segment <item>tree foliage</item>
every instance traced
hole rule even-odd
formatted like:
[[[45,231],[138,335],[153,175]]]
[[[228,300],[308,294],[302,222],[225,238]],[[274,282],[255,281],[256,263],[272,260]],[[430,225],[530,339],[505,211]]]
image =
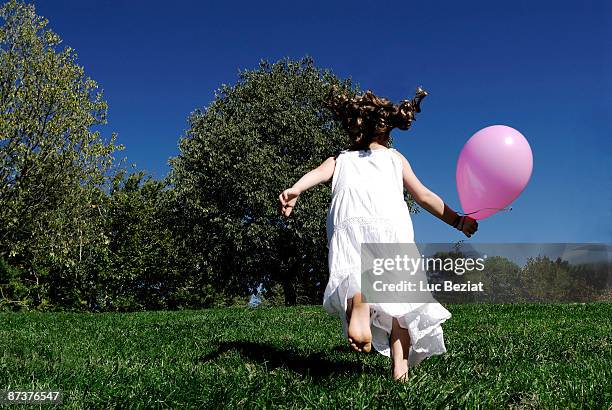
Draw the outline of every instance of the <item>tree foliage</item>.
[[[240,73],[238,82],[234,86],[223,85],[215,95],[215,99],[206,109],[194,111],[189,120],[190,128],[180,141],[180,155],[171,160],[172,168],[171,178],[179,199],[185,208],[184,214],[193,228],[191,250],[200,253],[201,269],[209,269],[210,281],[238,293],[252,293],[261,284],[270,290],[276,282],[282,284],[287,304],[294,304],[300,299],[319,303],[327,272],[325,217],[330,195],[329,185],[320,186],[302,196],[291,220],[285,222],[277,214],[277,197],[279,192],[292,184],[303,174],[347,145],[347,136],[325,107],[324,100],[333,83],[348,93],[356,92],[349,79],[342,81],[330,72],[316,68],[311,57],[298,61],[284,59],[272,64],[262,61],[257,69]]]
[[[0,8],[0,17],[4,20],[0,30],[0,205],[0,256],[21,268],[22,280],[36,284],[70,281],[82,289],[91,281],[88,263],[94,263],[106,241],[100,221],[95,215],[104,199],[104,187],[113,159],[112,153],[122,147],[115,144],[115,135],[106,142],[94,127],[106,123],[107,105],[95,81],[84,75],[84,68],[76,64],[76,53],[69,47],[62,48],[59,36],[47,27],[47,20],[37,15],[33,5],[11,0]],[[30,295],[33,305],[43,303],[41,291]]]

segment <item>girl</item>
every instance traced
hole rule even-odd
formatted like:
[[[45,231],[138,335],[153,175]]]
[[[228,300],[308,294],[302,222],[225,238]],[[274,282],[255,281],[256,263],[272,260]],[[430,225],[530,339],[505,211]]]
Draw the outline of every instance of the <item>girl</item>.
[[[301,194],[315,185],[332,180],[332,197],[327,220],[329,278],[322,304],[329,313],[338,315],[342,319],[344,334],[353,350],[369,353],[372,346],[379,352],[392,358],[392,375],[394,379],[406,380],[408,369],[427,357],[446,352],[441,323],[452,316],[440,303],[365,303],[359,286],[361,270],[360,247],[361,243],[414,243],[412,223],[403,192],[403,186],[419,204],[435,216],[461,231],[468,237],[477,231],[477,222],[472,218],[459,215],[445,204],[442,199],[423,185],[413,172],[407,159],[393,148],[388,148],[392,128],[407,130],[414,119],[414,114],[420,112],[420,102],[428,94],[419,87],[412,101],[405,100],[397,105],[384,98],[377,97],[369,90],[362,95],[350,99],[333,89],[327,104],[342,123],[350,138],[351,146],[334,157],[327,158],[320,166],[304,175],[290,188],[283,191],[279,197],[279,212],[288,218]]]

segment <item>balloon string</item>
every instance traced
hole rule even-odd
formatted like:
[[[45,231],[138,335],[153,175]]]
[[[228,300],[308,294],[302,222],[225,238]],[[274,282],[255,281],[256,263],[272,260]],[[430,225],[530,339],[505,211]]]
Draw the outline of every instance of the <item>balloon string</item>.
[[[501,211],[511,211],[512,209],[512,207],[501,208],[497,208],[485,207],[487,208],[482,208],[472,212],[466,213],[458,213],[462,216],[466,216],[479,212],[483,210],[492,210],[490,209]]]

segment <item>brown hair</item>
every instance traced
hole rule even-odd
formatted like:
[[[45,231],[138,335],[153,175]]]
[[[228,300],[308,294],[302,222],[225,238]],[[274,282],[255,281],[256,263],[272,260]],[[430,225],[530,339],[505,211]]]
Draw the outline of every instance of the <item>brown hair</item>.
[[[420,87],[416,88],[416,96],[411,100],[403,100],[398,104],[394,104],[388,99],[376,96],[369,89],[363,94],[350,98],[343,94],[338,92],[338,87],[334,86],[330,91],[327,100],[327,106],[342,123],[343,127],[348,133],[352,145],[351,149],[358,149],[367,148],[369,144],[374,141],[387,146],[390,139],[390,133],[393,128],[407,130],[415,118],[414,114],[420,112],[420,102],[428,93]]]

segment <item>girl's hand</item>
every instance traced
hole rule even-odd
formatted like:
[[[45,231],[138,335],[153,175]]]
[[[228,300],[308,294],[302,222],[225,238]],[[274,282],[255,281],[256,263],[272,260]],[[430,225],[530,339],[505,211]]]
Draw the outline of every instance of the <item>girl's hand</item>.
[[[468,216],[462,216],[459,222],[459,224],[457,228],[465,234],[468,238],[476,232],[478,228],[478,223],[475,219]]]
[[[279,214],[285,217],[287,217],[291,214],[292,210],[295,205],[300,194],[299,190],[294,188],[290,188],[283,191],[279,196]]]

